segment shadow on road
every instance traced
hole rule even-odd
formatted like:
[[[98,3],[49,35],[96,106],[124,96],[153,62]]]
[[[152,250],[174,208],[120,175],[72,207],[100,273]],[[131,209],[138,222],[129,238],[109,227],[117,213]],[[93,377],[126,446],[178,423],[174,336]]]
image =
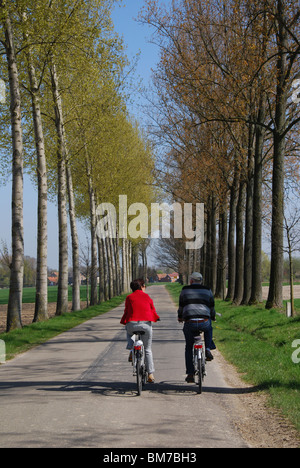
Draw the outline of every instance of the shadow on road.
[[[62,385],[62,382],[52,382],[48,385],[44,382],[42,386],[38,390],[46,391],[67,392],[89,392],[104,396],[112,396],[135,397],[137,392],[135,382],[99,382],[80,381],[76,382],[73,382]],[[168,381],[161,381],[153,384],[147,384],[144,388],[144,393],[150,392],[160,394],[172,395],[193,394],[197,394],[197,385]],[[202,390],[203,394],[207,393],[224,394],[242,394],[251,393],[259,391],[259,388],[253,387],[241,388],[219,387],[221,388],[204,386]],[[31,384],[34,385],[39,384],[36,382]]]

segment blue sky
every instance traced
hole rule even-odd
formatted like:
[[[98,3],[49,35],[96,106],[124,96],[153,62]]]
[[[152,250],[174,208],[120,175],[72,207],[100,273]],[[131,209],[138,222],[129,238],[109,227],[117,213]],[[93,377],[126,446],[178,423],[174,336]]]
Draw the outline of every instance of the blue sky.
[[[137,79],[141,78],[145,87],[150,80],[151,74],[151,68],[154,68],[158,60],[158,52],[156,47],[148,42],[151,32],[149,28],[140,24],[134,20],[138,15],[139,11],[143,5],[144,0],[123,0],[124,7],[117,7],[113,13],[113,17],[116,31],[123,36],[125,44],[127,44],[127,54],[130,59],[140,52],[140,57],[136,71]],[[24,234],[25,254],[36,258],[37,207],[37,192],[26,174],[24,180]],[[0,230],[0,240],[6,241],[9,248],[11,243],[11,181],[8,181],[6,186],[0,186],[0,211],[1,215]],[[58,266],[58,235],[57,208],[55,204],[48,203],[48,267],[56,269]],[[138,105],[142,102],[137,94],[134,105],[131,110],[139,120],[143,118]],[[82,227],[79,225],[79,233],[82,245],[85,245],[85,239],[86,235]]]

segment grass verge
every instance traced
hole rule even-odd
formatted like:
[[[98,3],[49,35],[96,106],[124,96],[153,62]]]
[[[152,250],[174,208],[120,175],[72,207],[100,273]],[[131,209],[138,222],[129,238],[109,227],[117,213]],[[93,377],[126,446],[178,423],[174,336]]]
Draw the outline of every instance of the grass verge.
[[[252,306],[246,306],[234,307],[230,302],[216,301],[216,311],[222,315],[214,324],[214,339],[217,347],[228,361],[235,365],[244,380],[255,386],[256,390],[267,392],[270,397],[270,404],[283,412],[300,432],[300,316],[289,319],[279,311],[274,309],[266,310],[263,304]],[[168,284],[166,287],[177,303],[182,286],[176,284]],[[300,310],[300,300],[296,300],[295,304],[298,314]]]
[[[97,316],[104,314],[109,311],[118,306],[125,300],[127,294],[123,294],[101,304],[79,311],[63,314],[60,316],[56,316],[46,321],[34,323],[24,327],[21,329],[14,330],[8,333],[4,333],[0,334],[0,340],[5,341],[6,360],[12,359],[16,355],[26,351],[38,345],[47,341],[55,336],[68,330],[80,324]]]

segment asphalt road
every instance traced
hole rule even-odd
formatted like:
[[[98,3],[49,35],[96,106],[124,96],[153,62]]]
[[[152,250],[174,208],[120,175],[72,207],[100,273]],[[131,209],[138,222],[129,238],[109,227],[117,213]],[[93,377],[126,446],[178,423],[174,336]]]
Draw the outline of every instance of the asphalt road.
[[[71,448],[75,447],[122,448],[247,448],[247,444],[240,436],[231,419],[231,409],[233,390],[226,383],[221,366],[217,359],[207,365],[207,374],[202,395],[197,394],[197,386],[185,383],[184,344],[182,325],[176,321],[176,307],[163,286],[153,286],[146,290],[153,299],[161,320],[154,327],[153,351],[156,370],[155,375],[156,383],[147,385],[141,397],[137,396],[131,365],[127,362],[126,338],[124,328],[119,322],[123,312],[123,305],[106,314],[87,322],[0,366],[0,447],[54,447]]]

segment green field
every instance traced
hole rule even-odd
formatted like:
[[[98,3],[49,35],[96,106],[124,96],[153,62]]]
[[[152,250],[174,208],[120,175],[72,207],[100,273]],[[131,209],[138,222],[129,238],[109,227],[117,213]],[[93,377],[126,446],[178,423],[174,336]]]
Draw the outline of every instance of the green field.
[[[23,303],[35,303],[35,291],[36,291],[35,287],[29,287],[23,289]],[[49,286],[48,289],[48,303],[56,302],[57,298],[57,294],[58,286]],[[0,289],[0,304],[8,304],[9,292],[9,288],[5,289]],[[84,301],[86,300],[86,294],[87,286],[81,286],[80,291],[81,300]],[[73,287],[69,286],[69,301],[72,301],[72,288]]]
[[[242,374],[243,379],[254,386],[257,392],[267,392],[270,398],[270,405],[280,409],[292,422],[300,432],[300,304],[300,300],[296,300],[295,305],[299,315],[295,318],[288,318],[282,313],[276,309],[266,310],[263,304],[256,306],[245,306],[235,307],[228,302],[216,301],[216,311],[222,314],[214,324],[214,339],[217,347],[228,361],[232,363]],[[177,303],[181,286],[170,284],[167,288]]]

